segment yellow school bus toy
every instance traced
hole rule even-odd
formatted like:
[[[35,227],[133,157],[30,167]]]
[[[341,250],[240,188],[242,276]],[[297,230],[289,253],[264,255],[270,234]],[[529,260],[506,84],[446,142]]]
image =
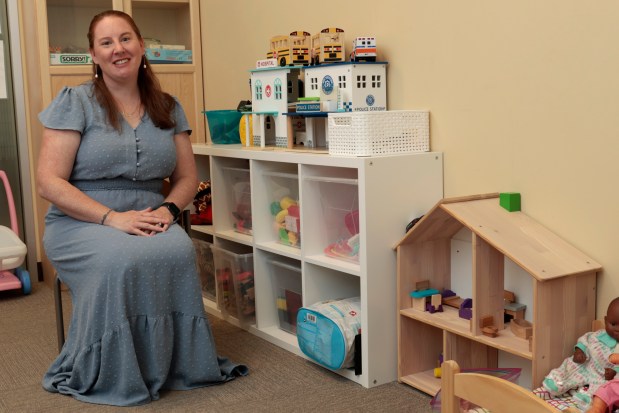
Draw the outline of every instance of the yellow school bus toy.
[[[293,31],[288,36],[280,35],[272,37],[270,41],[270,49],[267,55],[267,59],[276,59],[280,66],[299,65],[309,65],[310,55],[310,42],[311,38],[309,33],[305,31]]]
[[[327,63],[340,62],[345,60],[345,48],[344,43],[345,31],[339,28],[325,28],[318,33],[312,36],[311,65],[317,65],[323,63]]]

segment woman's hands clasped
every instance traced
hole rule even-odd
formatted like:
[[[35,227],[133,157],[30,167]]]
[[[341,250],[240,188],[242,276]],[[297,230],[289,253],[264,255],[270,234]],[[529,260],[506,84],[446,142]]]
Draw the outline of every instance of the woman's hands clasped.
[[[167,230],[172,222],[173,218],[170,212],[165,208],[161,208],[154,210],[150,207],[143,210],[136,211],[134,210],[123,212],[112,211],[107,218],[105,224],[125,232],[129,234],[143,236],[152,236]]]

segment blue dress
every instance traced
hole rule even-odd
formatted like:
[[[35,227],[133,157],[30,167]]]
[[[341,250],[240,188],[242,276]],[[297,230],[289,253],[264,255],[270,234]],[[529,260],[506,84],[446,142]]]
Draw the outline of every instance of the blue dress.
[[[131,235],[110,227],[71,218],[52,205],[47,214],[43,244],[48,258],[71,293],[73,312],[67,340],[61,352],[42,379],[45,390],[71,395],[85,402],[123,406],[137,405],[158,399],[160,390],[190,389],[220,383],[247,373],[247,368],[217,356],[210,326],[205,314],[195,260],[195,251],[191,240],[179,225],[173,225],[165,232],[149,237]],[[78,131],[82,134],[70,181],[92,198],[117,211],[136,210],[157,206],[164,200],[161,191],[162,180],[170,175],[175,167],[176,155],[173,136],[184,131],[191,132],[184,111],[177,101],[175,112],[176,128],[167,130],[156,128],[146,113],[134,130],[123,118],[121,134],[109,125],[103,109],[94,97],[91,82],[76,87],[63,89],[39,118],[46,128]]]

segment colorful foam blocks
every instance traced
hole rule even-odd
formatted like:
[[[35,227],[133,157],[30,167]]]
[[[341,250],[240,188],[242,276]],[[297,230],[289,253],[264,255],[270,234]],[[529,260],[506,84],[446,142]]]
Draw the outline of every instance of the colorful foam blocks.
[[[521,198],[520,193],[509,192],[507,193],[500,193],[499,198],[500,206],[510,212],[521,211]]]

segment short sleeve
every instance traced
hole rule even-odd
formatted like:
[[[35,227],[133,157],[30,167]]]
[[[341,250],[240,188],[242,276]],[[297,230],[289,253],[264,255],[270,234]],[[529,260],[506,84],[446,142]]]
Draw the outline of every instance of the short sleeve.
[[[191,129],[184,110],[177,98],[174,98],[176,102],[175,109],[175,116],[176,124],[174,133],[177,134],[184,132],[187,132],[190,136],[193,130]]]
[[[83,133],[86,125],[86,113],[82,101],[76,88],[68,87],[64,87],[46,109],[41,112],[38,117],[40,121],[46,128],[68,130],[74,130]]]

